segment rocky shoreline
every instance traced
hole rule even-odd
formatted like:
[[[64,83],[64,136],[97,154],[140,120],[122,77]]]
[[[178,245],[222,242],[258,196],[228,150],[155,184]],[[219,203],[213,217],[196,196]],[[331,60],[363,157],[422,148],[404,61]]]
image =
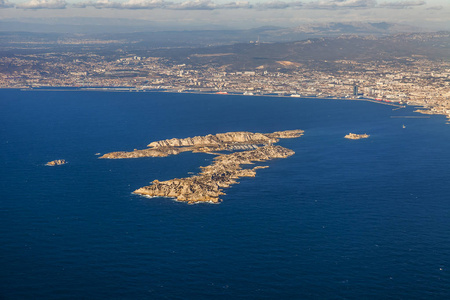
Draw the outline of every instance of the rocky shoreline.
[[[286,158],[296,153],[291,150],[274,144],[282,138],[297,138],[304,134],[302,130],[290,130],[265,134],[246,132],[232,132],[181,139],[170,139],[150,143],[148,149],[136,150],[129,152],[124,151],[108,153],[99,158],[108,159],[117,159],[147,157],[162,157],[179,154],[186,151],[211,153],[215,151],[236,151],[230,154],[217,154],[213,164],[201,168],[201,173],[190,177],[180,178],[164,181],[154,180],[151,185],[142,187],[134,191],[133,193],[149,197],[169,197],[188,204],[203,203],[220,203],[220,196],[225,194],[223,189],[239,182],[235,181],[242,177],[255,177],[257,169],[267,168],[267,166],[257,166],[253,168],[243,169],[242,165],[251,164],[278,158]]]
[[[174,198],[178,201],[185,202],[191,204],[203,202],[216,203],[220,202],[220,196],[225,194],[222,190],[233,184],[239,183],[236,180],[242,177],[255,177],[257,169],[266,168],[268,166],[259,166],[249,169],[243,169],[240,165],[247,164],[252,164],[255,162],[262,162],[277,158],[285,158],[294,155],[295,151],[278,146],[265,146],[252,150],[217,156],[213,164],[202,168],[202,172],[197,175],[180,179],[176,178],[171,180],[161,182],[155,179],[151,185],[137,189],[132,193],[152,197],[167,197]]]
[[[442,115],[446,116],[448,122],[450,122],[450,109],[444,106],[436,106],[428,109],[418,109],[413,112],[415,112],[427,115]]]
[[[370,135],[366,134],[360,134],[350,133],[345,136],[346,140],[347,139],[357,140],[358,139],[368,138]]]
[[[221,133],[213,135],[211,134],[204,136],[196,136],[192,138],[185,138],[181,139],[175,138],[152,142],[148,146],[149,148],[140,150],[136,149],[130,152],[122,151],[107,153],[99,157],[102,159],[117,159],[130,158],[153,157],[166,157],[170,155],[176,155],[182,152],[191,151],[195,153],[199,152],[210,153],[217,151],[227,151],[253,149],[260,145],[270,145],[278,142],[282,138],[295,138],[299,137],[303,134],[303,130],[289,130],[287,131],[281,131],[270,133],[234,132]]]
[[[63,159],[57,159],[59,160],[54,160],[46,163],[45,165],[48,166],[55,166],[62,165],[68,163]]]

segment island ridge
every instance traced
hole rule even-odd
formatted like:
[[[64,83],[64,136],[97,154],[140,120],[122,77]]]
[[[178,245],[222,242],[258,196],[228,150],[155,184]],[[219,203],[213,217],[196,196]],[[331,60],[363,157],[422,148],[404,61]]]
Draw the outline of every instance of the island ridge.
[[[187,151],[209,153],[217,155],[212,165],[201,167],[202,171],[197,175],[179,179],[177,178],[161,182],[155,179],[151,185],[137,189],[133,193],[149,197],[168,197],[190,204],[206,202],[211,203],[218,203],[222,200],[218,197],[225,194],[223,189],[237,183],[236,179],[243,177],[255,177],[256,169],[267,168],[267,166],[259,166],[249,169],[243,169],[240,165],[262,162],[277,158],[285,158],[295,154],[292,150],[274,144],[282,138],[297,138],[304,134],[302,130],[289,130],[278,132],[268,133],[232,132],[181,139],[170,139],[149,143],[150,148],[128,152],[112,152],[99,157],[105,159],[115,159],[149,157],[163,157]],[[212,151],[236,151],[230,154],[217,154]]]

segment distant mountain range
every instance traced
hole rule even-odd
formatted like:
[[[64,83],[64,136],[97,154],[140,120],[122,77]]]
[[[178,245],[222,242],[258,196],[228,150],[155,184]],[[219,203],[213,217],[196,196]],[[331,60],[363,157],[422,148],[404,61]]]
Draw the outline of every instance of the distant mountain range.
[[[292,28],[267,31],[269,34],[277,36],[284,36],[290,39],[296,39],[298,35],[305,36],[305,35],[314,36],[333,36],[345,34],[374,35],[387,35],[396,33],[417,32],[425,31],[418,27],[394,23],[380,22],[376,23],[352,22],[332,22],[330,23],[321,23],[305,24]]]
[[[304,24],[293,28],[263,27],[246,30],[217,30],[165,31],[157,30],[144,21],[135,22],[133,28],[146,29],[141,31],[108,32],[99,29],[116,26],[131,29],[128,20],[120,19],[115,22],[111,20],[86,19],[65,19],[66,25],[56,25],[61,19],[51,20],[35,26],[35,30],[41,28],[49,31],[31,32],[13,30],[0,20],[0,56],[13,56],[19,54],[29,54],[53,52],[58,53],[94,53],[107,56],[111,59],[122,56],[126,53],[145,57],[154,56],[163,57],[177,63],[201,66],[210,64],[220,68],[224,66],[230,70],[244,70],[262,67],[266,69],[295,68],[300,65],[312,62],[319,64],[337,60],[356,60],[360,61],[381,60],[393,60],[413,56],[450,61],[450,32],[432,33],[415,27],[393,23],[371,23],[351,22]],[[51,32],[50,29],[60,30],[67,27],[74,31]],[[80,28],[97,28],[92,32],[83,32]]]
[[[150,21],[121,19],[93,18],[56,18],[52,19],[32,19],[28,22],[12,19],[0,20],[0,33],[22,32],[54,34],[56,39],[60,35],[68,36],[75,33],[79,39],[80,34],[86,38],[107,39],[118,39],[141,43],[146,47],[168,47],[191,46],[201,46],[240,43],[252,41],[269,42],[286,42],[318,37],[328,37],[351,34],[366,35],[374,35],[378,36],[409,32],[423,32],[423,29],[407,25],[382,22],[377,23],[349,22],[303,24],[294,28],[264,27],[243,30],[237,29],[210,28],[206,30],[181,30],[174,28],[162,27]]]
[[[324,66],[329,69],[333,62],[342,60],[362,62],[379,61],[401,62],[405,64],[411,63],[411,57],[450,62],[450,32],[438,32],[436,33],[404,33],[378,37],[374,36],[343,35],[335,37],[328,37],[314,38],[293,42],[259,43],[241,43],[213,47],[193,48],[179,48],[152,50],[152,55],[167,58],[179,64],[185,63],[196,66],[203,66],[208,65],[228,71],[241,71],[259,69],[270,70],[295,69],[304,64],[320,68]]]

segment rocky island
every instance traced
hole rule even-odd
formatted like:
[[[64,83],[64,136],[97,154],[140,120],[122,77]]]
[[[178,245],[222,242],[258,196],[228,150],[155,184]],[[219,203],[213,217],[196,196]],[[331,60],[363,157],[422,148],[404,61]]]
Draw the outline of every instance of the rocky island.
[[[60,159],[58,160],[54,160],[49,162],[44,165],[48,166],[55,166],[62,165],[67,163],[64,159]]]
[[[345,138],[350,139],[356,140],[359,139],[367,138],[371,135],[365,134],[360,134],[350,133],[346,135]]]
[[[154,180],[150,185],[137,189],[133,193],[149,197],[168,197],[191,204],[204,202],[211,203],[217,203],[221,201],[219,197],[224,194],[223,189],[235,184],[240,177],[255,177],[257,169],[266,168],[268,166],[259,166],[247,169],[243,169],[241,165],[267,161],[272,159],[289,157],[296,152],[274,144],[282,138],[297,138],[303,134],[303,130],[290,130],[271,133],[232,132],[181,139],[169,139],[150,143],[146,149],[127,152],[123,151],[108,153],[99,158],[108,159],[117,159],[147,157],[163,157],[187,151],[209,153],[217,155],[213,164],[201,168],[201,173],[189,177],[164,181]],[[234,151],[230,154],[218,154],[217,151]]]
[[[135,149],[134,151],[128,152],[123,151],[107,153],[100,157],[110,159],[132,158],[149,157],[165,157],[171,155],[176,155],[182,152],[191,151],[195,153],[199,152],[210,153],[217,151],[251,150],[257,148],[258,145],[272,144],[278,142],[280,138],[297,138],[303,134],[303,130],[289,130],[263,134],[262,133],[242,132],[233,132],[221,133],[213,135],[211,134],[204,136],[196,136],[192,138],[187,138],[181,139],[175,138],[152,142],[147,146],[150,148],[139,150]]]

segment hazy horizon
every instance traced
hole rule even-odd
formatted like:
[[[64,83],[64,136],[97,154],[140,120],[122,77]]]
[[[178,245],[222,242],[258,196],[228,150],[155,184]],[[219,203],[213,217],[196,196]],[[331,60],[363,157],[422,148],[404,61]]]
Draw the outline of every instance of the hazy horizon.
[[[304,24],[338,22],[386,22],[419,27],[431,30],[450,30],[450,6],[448,1],[442,0],[323,0],[301,1],[244,1],[239,2],[199,0],[188,1],[140,0],[117,1],[109,0],[87,1],[44,0],[19,1],[0,0],[0,21],[7,22],[38,23],[54,25],[61,24],[84,25],[95,25],[94,18],[101,26],[116,25],[122,26],[149,27],[154,30],[239,29],[247,29],[265,26],[294,27]],[[7,26],[3,25],[2,31],[8,31]]]

